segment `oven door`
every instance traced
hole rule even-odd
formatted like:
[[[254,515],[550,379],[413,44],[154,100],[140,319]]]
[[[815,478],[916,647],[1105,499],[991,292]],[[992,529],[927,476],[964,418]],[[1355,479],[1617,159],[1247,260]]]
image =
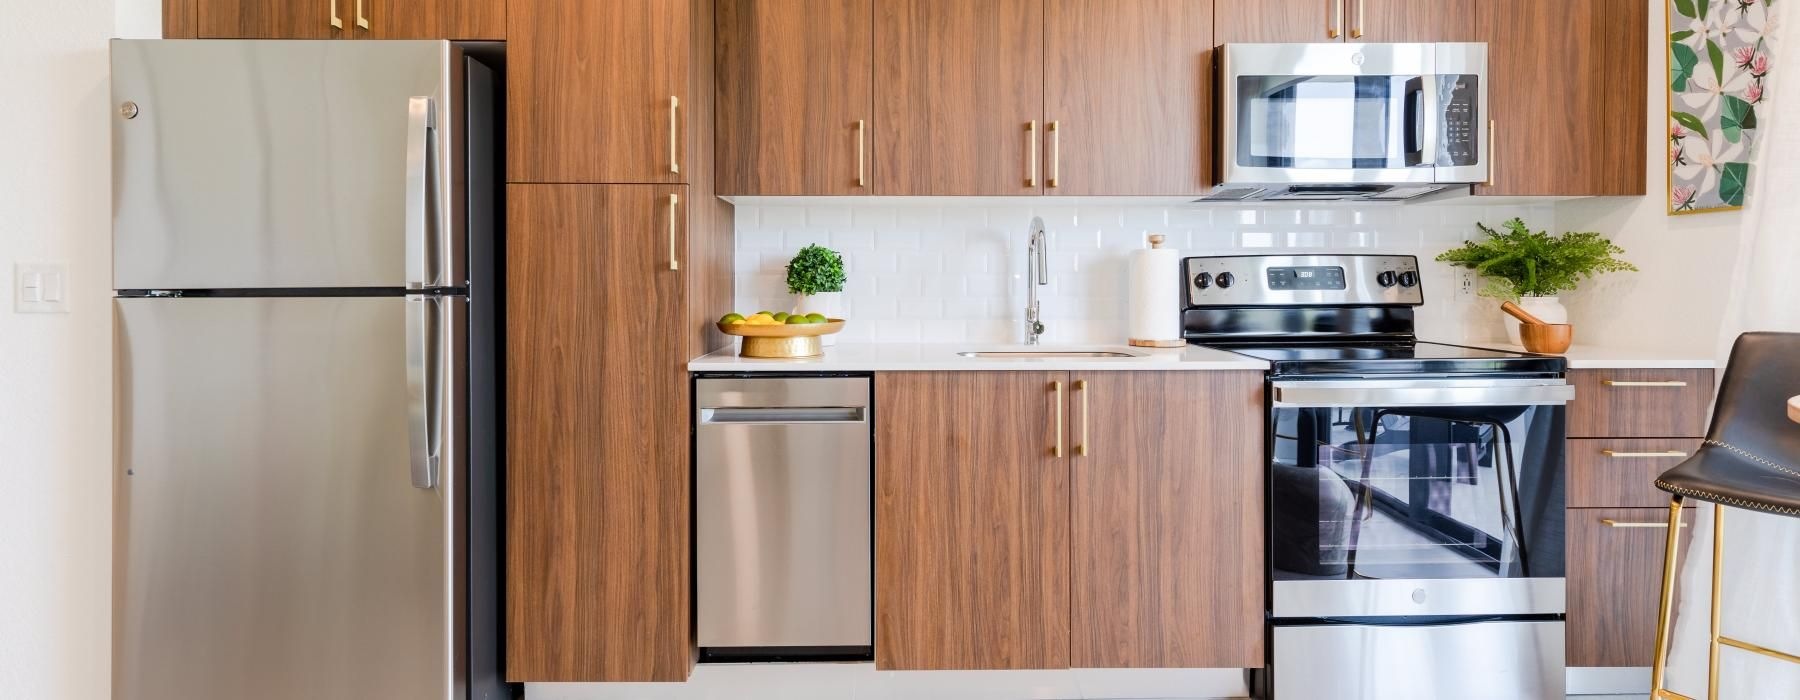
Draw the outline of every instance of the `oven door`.
[[[1556,614],[1564,612],[1563,493],[1564,406],[1574,392],[1561,378],[1542,379],[1482,379],[1274,381],[1271,388],[1270,548],[1275,618],[1315,618]]]
[[[1423,184],[1485,181],[1485,129],[1479,129],[1485,98],[1485,44],[1235,44],[1224,47],[1222,62],[1220,132],[1222,182],[1233,184]]]

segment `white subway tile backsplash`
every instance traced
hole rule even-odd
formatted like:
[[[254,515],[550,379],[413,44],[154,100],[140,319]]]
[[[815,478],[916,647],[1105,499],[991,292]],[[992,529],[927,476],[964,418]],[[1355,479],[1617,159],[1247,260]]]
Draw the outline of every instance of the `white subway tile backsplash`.
[[[795,251],[808,244],[828,245],[846,255],[845,317],[851,320],[840,339],[846,342],[1019,342],[1022,338],[1027,230],[1032,215],[1043,217],[1049,235],[1051,284],[1041,288],[1048,343],[1119,343],[1126,338],[1127,253],[1145,246],[1148,233],[1166,234],[1166,245],[1190,255],[1345,252],[1411,254],[1420,257],[1427,303],[1417,314],[1421,335],[1451,341],[1486,337],[1485,315],[1475,314],[1475,303],[1456,301],[1451,268],[1431,258],[1476,234],[1476,220],[1495,226],[1513,216],[1525,217],[1535,228],[1554,229],[1552,205],[1494,205],[1466,202],[1413,205],[1142,205],[1123,200],[1044,200],[1041,205],[1013,200],[933,198],[910,201],[751,204],[737,207],[736,306],[739,311],[783,310],[793,305],[785,285],[785,266]]]

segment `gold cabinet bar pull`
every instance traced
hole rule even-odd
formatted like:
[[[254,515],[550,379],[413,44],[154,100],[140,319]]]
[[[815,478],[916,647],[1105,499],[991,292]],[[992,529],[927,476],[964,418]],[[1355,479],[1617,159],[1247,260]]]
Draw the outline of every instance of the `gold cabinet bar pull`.
[[[1688,386],[1688,382],[1675,380],[1659,381],[1629,381],[1603,380],[1603,385],[1618,387],[1684,387]]]
[[[331,27],[342,30],[344,26],[342,18],[338,16],[337,5],[337,0],[329,0],[329,23]]]
[[[1062,457],[1063,431],[1063,381],[1053,381],[1054,398],[1053,409],[1055,416],[1055,436],[1051,451],[1052,457]]]
[[[1665,529],[1669,527],[1668,522],[1641,522],[1619,521],[1608,518],[1599,521],[1610,528],[1658,528]],[[1687,527],[1688,523],[1682,522],[1679,527]]]
[[[672,95],[669,99],[669,149],[670,173],[679,173],[678,144],[678,118],[679,98]]]
[[[1084,380],[1077,380],[1074,387],[1081,395],[1081,417],[1079,442],[1076,447],[1076,454],[1084,457],[1089,455],[1089,422],[1088,399],[1088,382]]]
[[[865,120],[858,119],[856,123],[857,145],[857,171],[856,186],[861,187],[866,187],[865,168],[865,135],[866,129]]]
[[[1343,0],[1334,0],[1333,5],[1333,9],[1327,20],[1327,30],[1326,34],[1328,39],[1338,39],[1341,35],[1340,27],[1342,26],[1344,14]]]
[[[668,227],[669,249],[669,270],[680,270],[677,250],[677,220],[679,213],[678,207],[679,199],[678,194],[671,193],[668,197],[669,217]]]
[[[1350,33],[1351,39],[1359,39],[1363,37],[1366,11],[1366,0],[1356,0],[1356,13],[1355,22],[1352,26]]]
[[[1029,166],[1028,171],[1028,176],[1025,183],[1026,187],[1037,187],[1038,159],[1037,120],[1031,120],[1026,126],[1026,131],[1028,135]]]
[[[1668,451],[1636,452],[1625,452],[1606,449],[1601,451],[1607,457],[1616,459],[1637,458],[1685,458],[1689,456],[1686,452],[1672,450]]]
[[[364,12],[364,8],[365,0],[356,0],[355,4],[356,26],[364,30],[370,30],[370,23]]]
[[[1047,186],[1053,188],[1058,186],[1060,167],[1060,121],[1050,121],[1047,126],[1051,143],[1051,159],[1050,168],[1047,180]]]

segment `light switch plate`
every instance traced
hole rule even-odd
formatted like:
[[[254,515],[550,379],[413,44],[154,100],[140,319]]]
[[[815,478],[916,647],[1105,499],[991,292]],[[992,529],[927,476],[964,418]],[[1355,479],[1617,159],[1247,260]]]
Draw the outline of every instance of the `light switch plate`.
[[[15,263],[15,313],[68,313],[69,280],[67,266],[60,263],[38,264]]]

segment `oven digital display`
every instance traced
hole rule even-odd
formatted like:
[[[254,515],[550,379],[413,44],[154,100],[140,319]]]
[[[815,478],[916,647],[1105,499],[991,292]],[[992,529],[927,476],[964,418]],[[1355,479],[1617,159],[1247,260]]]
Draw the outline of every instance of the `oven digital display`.
[[[1346,290],[1346,282],[1344,268],[1339,266],[1315,266],[1313,267],[1274,267],[1267,270],[1268,287],[1272,290],[1292,290],[1296,291],[1319,290]]]

